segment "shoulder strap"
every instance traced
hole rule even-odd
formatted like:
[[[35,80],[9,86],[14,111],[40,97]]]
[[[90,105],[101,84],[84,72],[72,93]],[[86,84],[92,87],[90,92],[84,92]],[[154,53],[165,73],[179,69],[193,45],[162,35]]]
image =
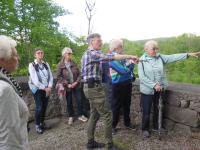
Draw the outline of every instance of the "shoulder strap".
[[[33,67],[37,70],[35,71],[38,71],[38,66],[39,65],[35,64],[35,62],[32,62]],[[44,62],[42,63],[46,70],[50,70],[49,69],[47,65],[46,62]]]
[[[39,71],[38,64],[36,64],[33,60],[32,64],[36,71],[37,73]]]
[[[160,57],[164,66],[165,63],[162,57],[161,58],[161,54],[159,57]]]
[[[46,63],[47,62],[44,62],[42,63],[46,70],[48,70],[49,69]]]
[[[144,65],[142,60],[141,64],[142,62],[142,66],[144,74],[145,76]]]
[[[35,69],[36,73],[38,77],[38,79],[42,84],[42,79],[39,73],[38,63],[37,65],[33,60],[32,64]]]

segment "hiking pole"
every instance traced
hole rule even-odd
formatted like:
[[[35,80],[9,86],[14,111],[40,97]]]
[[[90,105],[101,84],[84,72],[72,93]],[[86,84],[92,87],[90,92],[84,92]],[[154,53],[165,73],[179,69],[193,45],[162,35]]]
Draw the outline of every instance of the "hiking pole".
[[[159,103],[158,108],[159,112],[158,117],[158,128],[159,140],[161,140],[161,136],[162,132],[161,129],[162,131],[162,123],[163,119],[162,121],[163,113],[163,103],[164,89],[162,89],[161,93],[160,91]]]

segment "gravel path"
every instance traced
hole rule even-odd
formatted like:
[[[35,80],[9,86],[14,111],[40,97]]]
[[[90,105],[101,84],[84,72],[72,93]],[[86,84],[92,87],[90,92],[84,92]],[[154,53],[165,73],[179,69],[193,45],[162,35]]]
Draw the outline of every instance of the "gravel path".
[[[85,144],[87,141],[86,135],[87,123],[83,123],[77,120],[76,119],[74,123],[71,127],[67,124],[67,120],[64,118],[57,118],[46,122],[53,127],[49,130],[48,130],[41,135],[38,135],[34,130],[34,126],[32,122],[31,126],[31,130],[29,134],[29,138],[30,144],[32,150],[86,150]],[[200,133],[196,133],[191,136],[185,136],[180,133],[171,131],[167,133],[168,134],[163,136],[162,140],[159,140],[157,133],[152,133],[152,137],[147,140],[143,140],[141,134],[141,130],[132,131],[125,129],[123,125],[119,125],[118,132],[113,138],[116,145],[125,149],[126,150],[200,150]],[[103,137],[104,133],[103,123],[100,121],[96,130],[96,140],[101,142],[105,142]]]

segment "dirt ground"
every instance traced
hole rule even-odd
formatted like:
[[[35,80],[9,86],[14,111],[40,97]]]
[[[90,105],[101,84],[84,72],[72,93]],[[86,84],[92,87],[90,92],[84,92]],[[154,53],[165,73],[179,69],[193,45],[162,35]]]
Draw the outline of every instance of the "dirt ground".
[[[34,127],[34,123],[30,123],[31,129],[29,135],[30,146],[32,150],[86,150],[85,144],[87,143],[87,138],[86,134],[87,124],[76,120],[74,122],[71,126],[67,124],[67,118],[61,117],[63,118],[57,118],[47,121],[46,123],[51,126],[51,129],[47,130],[42,134],[40,135],[36,133]],[[127,129],[120,123],[118,127],[118,131],[116,135],[113,136],[114,143],[125,150],[200,150],[200,133],[195,133],[191,135],[184,135],[183,133],[170,131],[165,135],[163,135],[160,141],[157,133],[152,133],[150,138],[146,140],[143,140],[139,126],[136,131],[132,131]],[[95,138],[99,142],[104,142],[104,125],[100,120],[97,125]]]

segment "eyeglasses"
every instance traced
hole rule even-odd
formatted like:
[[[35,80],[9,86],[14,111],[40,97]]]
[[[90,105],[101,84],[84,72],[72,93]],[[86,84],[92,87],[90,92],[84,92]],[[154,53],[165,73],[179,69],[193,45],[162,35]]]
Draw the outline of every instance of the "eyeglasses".
[[[149,50],[157,51],[160,49],[158,47],[154,47]]]
[[[43,54],[43,52],[36,52],[36,54]]]
[[[72,55],[72,53],[65,53],[65,56],[67,54],[68,55]]]

